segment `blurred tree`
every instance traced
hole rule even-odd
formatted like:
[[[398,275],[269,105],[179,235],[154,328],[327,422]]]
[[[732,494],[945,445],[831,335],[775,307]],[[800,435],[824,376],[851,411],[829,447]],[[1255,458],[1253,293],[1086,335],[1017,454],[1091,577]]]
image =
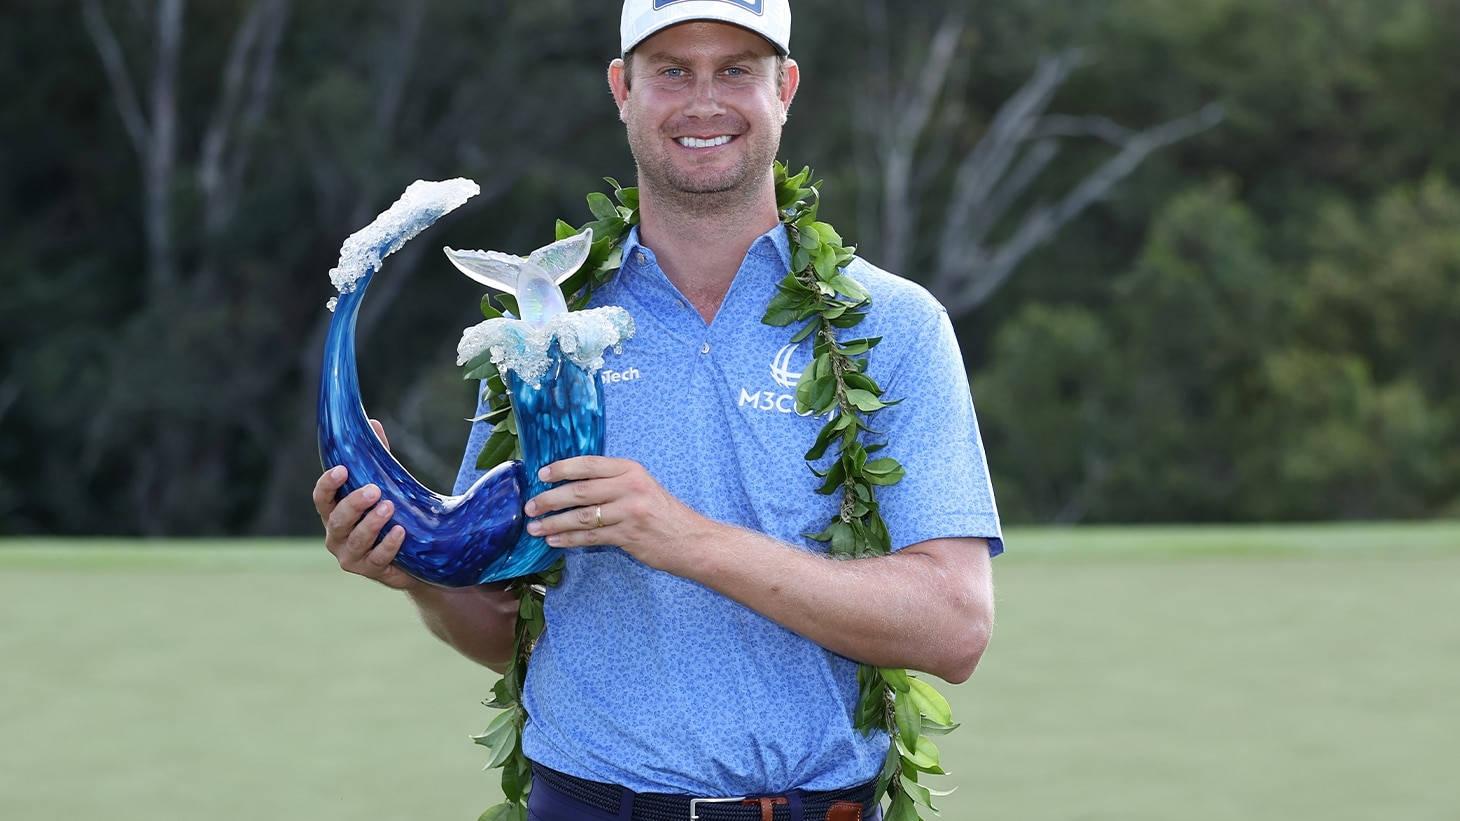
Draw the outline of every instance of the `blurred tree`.
[[[79,38],[34,9],[10,31],[57,31],[42,50],[21,41],[8,60],[34,72],[53,99],[68,100],[72,88],[105,89],[77,101],[70,125],[93,119],[103,156],[93,158],[73,140],[57,155],[30,134],[49,101],[37,94],[24,118],[5,124],[66,183],[36,194],[88,215],[82,230],[96,250],[56,249],[76,288],[57,287],[54,272],[36,269],[54,227],[32,219],[37,241],[12,248],[25,281],[14,314],[43,310],[56,317],[93,307],[74,330],[6,336],[7,382],[0,382],[1,422],[33,445],[1,449],[7,479],[0,487],[8,527],[66,532],[211,533],[297,530],[313,516],[301,502],[313,468],[313,394],[329,269],[337,246],[416,177],[474,176],[485,188],[465,215],[495,207],[529,174],[552,176],[559,165],[535,159],[584,136],[595,115],[560,101],[600,86],[601,58],[583,49],[601,19],[564,16],[562,4],[401,4],[362,2],[294,7],[280,0],[186,6],[178,0],[123,5],[83,0]],[[445,277],[388,323],[403,342],[366,344],[378,368],[414,408],[437,373],[452,370],[451,342],[440,335],[443,293],[464,326],[475,312],[478,290]],[[423,244],[394,257],[361,324],[367,340],[427,249]],[[7,204],[15,208],[35,172],[6,164]],[[11,485],[12,465],[38,466],[28,486]],[[548,232],[555,207],[547,202],[530,221]],[[99,179],[113,186],[110,201],[90,202]],[[495,239],[453,239],[463,247],[508,242],[499,229]],[[457,417],[470,409],[471,388],[459,384]],[[400,446],[423,456],[415,438],[403,434]],[[53,64],[90,68],[85,71],[34,71]],[[530,48],[481,48],[486,42],[532,44]],[[412,361],[440,361],[439,370],[415,368]]]
[[[782,155],[827,177],[825,214],[873,261],[935,286],[956,312],[986,298],[959,321],[1004,510],[1013,519],[1087,521],[1427,515],[1460,512],[1456,186],[1460,181],[1459,0],[1335,0],[1319,4],[1237,0],[890,4],[797,0],[796,55],[805,73]],[[0,529],[6,532],[235,533],[317,532],[304,493],[316,474],[312,410],[329,270],[341,242],[417,178],[474,177],[485,193],[390,261],[362,316],[361,364],[367,407],[388,422],[404,461],[437,486],[449,483],[472,398],[451,364],[458,329],[475,320],[480,292],[433,255],[437,244],[514,250],[540,246],[556,217],[584,220],[582,192],[634,174],[602,75],[615,50],[616,4],[350,0],[325,5],[274,0],[79,0],[70,6],[15,0],[0,31],[0,218],[8,232],[0,253]],[[1121,143],[1189,118],[1211,100],[1223,106],[1224,122],[1154,151]],[[1010,271],[1019,275],[973,289],[958,271]],[[1118,171],[1119,185],[1090,188],[1102,168]],[[1048,236],[1020,232],[1038,214]]]
[[[1288,337],[1282,277],[1261,251],[1262,233],[1251,213],[1236,201],[1231,181],[1220,180],[1178,195],[1157,218],[1136,266],[1116,282],[1117,304],[1102,322],[1092,322],[1088,314],[1023,312],[997,335],[988,376],[977,381],[979,406],[991,432],[995,478],[1000,488],[1043,501],[1027,512],[1036,519],[1150,521],[1222,519],[1230,516],[1240,481],[1234,458],[1248,445],[1242,422],[1255,398],[1257,372],[1264,355]],[[1025,489],[1056,481],[1057,494],[1031,494]],[[1053,460],[1064,460],[1059,480],[1042,475]],[[1040,333],[1050,348],[1042,357],[1030,356]],[[1060,316],[1071,328],[1054,330],[1050,316]],[[1023,355],[1009,346],[1026,335]],[[1028,366],[1048,358],[1059,364]]]
[[[1110,395],[1117,372],[1114,343],[1099,317],[1084,308],[1031,303],[1000,327],[993,344],[990,366],[975,377],[973,392],[989,453],[998,455],[990,462],[1002,514],[1015,520],[1073,523],[1089,518],[1117,454],[1111,451]]]
[[[1454,507],[1460,496],[1460,349],[1460,190],[1436,175],[1417,183],[1396,185],[1363,213],[1338,200],[1320,211],[1312,234],[1315,252],[1297,301],[1301,347],[1268,365],[1279,418],[1270,425],[1270,436],[1298,437],[1283,447],[1285,475],[1310,487],[1326,504],[1308,505],[1309,515],[1370,517],[1431,515]]]
[[[870,201],[863,206],[863,228],[885,266],[897,271],[914,271],[957,319],[980,307],[1014,273],[1024,259],[1136,169],[1150,153],[1212,127],[1222,119],[1220,106],[1210,105],[1139,132],[1103,116],[1050,115],[1046,110],[1063,83],[1087,60],[1081,48],[1041,56],[1033,74],[998,110],[984,127],[977,128],[961,97],[969,70],[971,33],[957,5],[944,13],[929,35],[915,26],[889,26],[886,2],[867,0],[869,42],[865,92],[856,96],[861,174],[878,179],[879,185],[863,192]],[[1117,151],[1052,200],[1027,202],[1029,192],[1068,139],[1090,138],[1111,144]],[[896,49],[913,55],[906,68],[893,68],[893,38],[906,38]]]

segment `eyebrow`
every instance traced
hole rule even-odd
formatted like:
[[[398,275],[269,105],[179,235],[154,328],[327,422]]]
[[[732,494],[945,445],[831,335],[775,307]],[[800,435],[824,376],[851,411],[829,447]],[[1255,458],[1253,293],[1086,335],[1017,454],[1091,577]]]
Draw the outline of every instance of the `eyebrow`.
[[[717,62],[724,64],[746,62],[773,55],[766,55],[760,54],[753,50],[743,50],[743,51],[717,58]],[[684,58],[669,52],[658,52],[648,55],[645,59],[651,63],[664,63],[678,65],[688,65],[689,61]]]

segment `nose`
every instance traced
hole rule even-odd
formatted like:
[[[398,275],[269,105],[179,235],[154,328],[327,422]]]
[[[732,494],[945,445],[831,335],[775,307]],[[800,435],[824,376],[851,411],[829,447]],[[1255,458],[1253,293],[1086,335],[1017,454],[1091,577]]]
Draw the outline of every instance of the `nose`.
[[[700,75],[696,79],[690,91],[690,96],[684,112],[687,116],[701,118],[709,118],[722,113],[724,109],[720,101],[715,76]]]

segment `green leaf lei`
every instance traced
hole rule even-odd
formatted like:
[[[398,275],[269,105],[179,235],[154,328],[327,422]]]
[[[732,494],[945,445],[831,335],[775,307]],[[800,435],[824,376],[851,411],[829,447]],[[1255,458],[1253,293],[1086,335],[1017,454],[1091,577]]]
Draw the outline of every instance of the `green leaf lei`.
[[[817,492],[842,496],[838,515],[814,539],[828,544],[831,557],[848,560],[889,554],[891,537],[877,507],[875,488],[898,483],[905,471],[894,458],[870,458],[882,445],[863,445],[860,433],[871,430],[865,416],[893,404],[866,371],[869,352],[881,338],[839,339],[838,331],[859,325],[871,303],[866,289],[842,272],[855,253],[829,224],[817,220],[820,181],[813,182],[809,167],[792,177],[780,162],[773,166],[778,210],[792,245],[792,269],[778,285],[761,322],[780,327],[802,323],[791,339],[796,343],[814,336],[813,359],[801,376],[796,393],[797,410],[827,420],[804,458],[822,483]],[[864,733],[885,729],[893,739],[878,781],[877,796],[891,795],[886,821],[918,820],[921,807],[937,814],[931,798],[947,794],[918,783],[921,774],[943,774],[938,749],[929,736],[946,734],[955,728],[948,702],[929,684],[904,670],[860,665],[856,726]],[[557,584],[562,564],[513,584],[520,600],[512,660],[486,706],[503,710],[474,741],[492,751],[486,768],[502,767],[501,785],[506,801],[483,812],[479,821],[526,820],[526,798],[530,785],[530,765],[519,744],[526,715],[520,703],[530,651],[545,627],[543,603],[546,587]],[[637,191],[607,177],[617,203],[599,191],[586,197],[594,220],[576,228],[560,219],[555,230],[559,240],[591,227],[595,238],[587,262],[561,286],[573,311],[587,306],[593,292],[611,278],[622,262],[622,244],[639,220]],[[467,379],[484,380],[489,412],[480,418],[495,423],[477,463],[486,469],[518,454],[516,421],[500,375],[485,354],[465,366]],[[481,305],[488,319],[518,309],[512,296],[487,296]],[[824,469],[813,467],[831,453]]]

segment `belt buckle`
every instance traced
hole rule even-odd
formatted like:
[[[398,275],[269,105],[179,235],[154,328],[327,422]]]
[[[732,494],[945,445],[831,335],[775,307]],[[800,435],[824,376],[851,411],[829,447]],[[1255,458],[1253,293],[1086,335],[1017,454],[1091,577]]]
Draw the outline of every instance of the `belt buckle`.
[[[710,798],[692,798],[689,802],[689,821],[699,821],[698,808],[698,804],[714,804],[723,803],[742,802],[746,800],[746,796],[738,797]]]

